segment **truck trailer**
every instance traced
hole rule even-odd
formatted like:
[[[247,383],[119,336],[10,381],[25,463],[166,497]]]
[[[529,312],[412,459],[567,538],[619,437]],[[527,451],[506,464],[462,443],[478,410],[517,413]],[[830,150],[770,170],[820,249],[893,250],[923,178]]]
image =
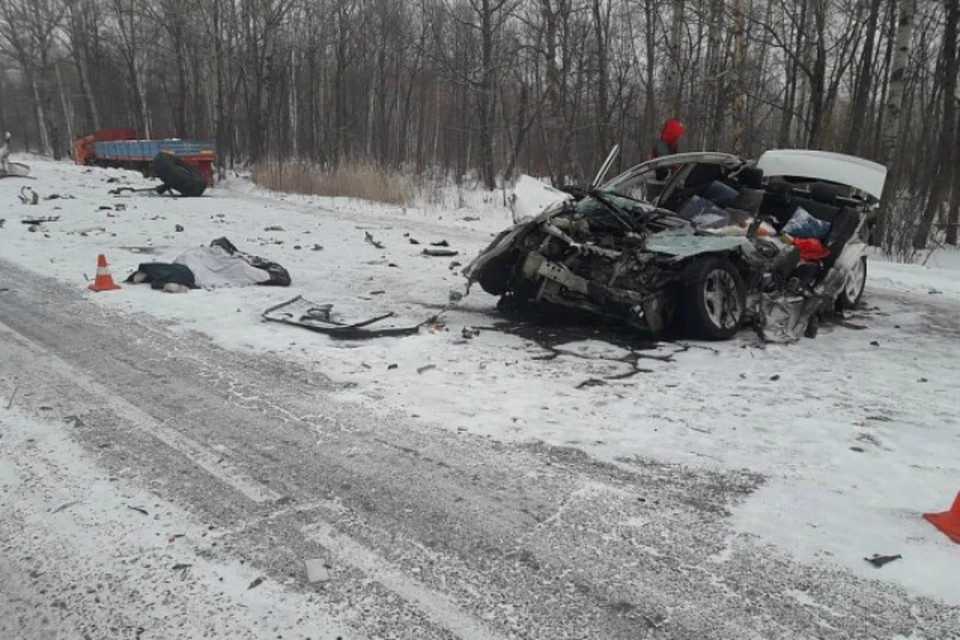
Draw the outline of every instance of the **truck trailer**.
[[[139,139],[136,129],[123,128],[99,129],[99,131],[74,141],[74,158],[78,165],[122,168],[141,171],[145,177],[153,177],[151,163],[157,154],[161,152],[170,153],[196,169],[204,177],[209,187],[214,185],[214,145],[212,141],[189,141],[172,138],[168,139]]]

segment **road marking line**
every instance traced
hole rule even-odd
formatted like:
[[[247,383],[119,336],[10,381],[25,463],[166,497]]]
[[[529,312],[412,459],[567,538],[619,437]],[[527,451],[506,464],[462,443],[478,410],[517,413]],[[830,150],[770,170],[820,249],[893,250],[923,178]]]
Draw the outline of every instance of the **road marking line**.
[[[502,640],[502,636],[494,634],[478,619],[458,607],[448,596],[406,576],[401,570],[382,557],[345,535],[338,535],[331,524],[319,522],[302,528],[301,532],[306,539],[320,544],[341,562],[362,572],[411,604],[421,612],[431,621],[461,640]]]
[[[45,365],[88,393],[98,397],[119,417],[128,421],[137,429],[149,435],[185,457],[217,479],[238,491],[256,504],[279,500],[282,496],[263,484],[251,478],[224,459],[222,455],[161,422],[146,412],[120,397],[113,391],[90,378],[84,373],[47,349],[0,321],[0,334],[6,334],[23,348],[31,352]]]

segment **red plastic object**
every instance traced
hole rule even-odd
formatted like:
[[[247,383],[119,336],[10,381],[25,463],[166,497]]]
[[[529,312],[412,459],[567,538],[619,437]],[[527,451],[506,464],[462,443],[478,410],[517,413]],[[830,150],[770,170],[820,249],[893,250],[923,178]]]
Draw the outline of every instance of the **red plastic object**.
[[[817,262],[824,259],[830,255],[830,250],[823,246],[822,242],[818,239],[812,238],[807,239],[795,238],[793,243],[800,251],[802,260],[809,262]]]
[[[959,492],[950,510],[942,513],[932,513],[924,514],[922,516],[947,536],[954,542],[960,544],[960,494]]]

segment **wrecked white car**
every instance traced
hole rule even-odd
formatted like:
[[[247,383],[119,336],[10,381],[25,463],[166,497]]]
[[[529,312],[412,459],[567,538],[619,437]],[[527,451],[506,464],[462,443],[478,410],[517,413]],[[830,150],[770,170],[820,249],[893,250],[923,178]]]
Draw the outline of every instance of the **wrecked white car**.
[[[669,332],[709,340],[729,339],[747,323],[770,341],[792,341],[804,334],[813,338],[824,314],[857,305],[863,294],[866,278],[866,246],[862,239],[864,224],[877,208],[887,173],[883,166],[855,157],[821,151],[781,150],[766,152],[754,163],[720,152],[681,153],[643,163],[604,183],[604,177],[619,151],[615,147],[591,186],[558,190],[527,176],[521,177],[513,197],[514,226],[504,231],[463,270],[470,284],[477,282],[486,292],[520,304],[536,304],[579,309],[623,322],[657,336]],[[657,169],[671,171],[665,182],[654,179]]]

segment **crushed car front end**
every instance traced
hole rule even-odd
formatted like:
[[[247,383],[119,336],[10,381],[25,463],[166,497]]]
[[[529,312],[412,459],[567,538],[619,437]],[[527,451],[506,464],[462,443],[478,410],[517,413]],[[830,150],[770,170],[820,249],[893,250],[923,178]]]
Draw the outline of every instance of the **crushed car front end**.
[[[717,340],[730,338],[747,322],[767,341],[788,342],[816,332],[820,317],[831,309],[855,307],[863,293],[866,275],[865,247],[858,236],[882,189],[885,169],[868,161],[838,154],[791,151],[767,152],[754,164],[717,151],[680,154],[646,162],[599,186],[600,177],[585,188],[557,190],[525,177],[514,200],[514,226],[504,231],[465,269],[465,276],[489,293],[516,301],[579,309],[613,319],[656,335],[675,327],[690,337]],[[671,175],[652,190],[648,176],[668,167]],[[802,227],[812,226],[817,233],[806,233]],[[775,180],[764,180],[765,169]]]

